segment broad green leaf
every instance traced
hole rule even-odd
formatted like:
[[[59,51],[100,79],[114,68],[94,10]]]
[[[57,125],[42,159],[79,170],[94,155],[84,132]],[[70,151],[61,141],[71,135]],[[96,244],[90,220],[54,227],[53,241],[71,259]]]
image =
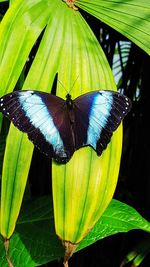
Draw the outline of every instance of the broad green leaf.
[[[6,13],[0,25],[0,79],[0,95],[2,95],[13,90],[16,83],[18,79],[25,64],[29,54],[38,37],[48,22],[51,13],[53,9],[53,4],[46,0],[26,0],[28,1],[16,0],[10,7]]]
[[[32,89],[50,92],[56,71],[61,82],[67,90],[72,89],[70,94],[74,97],[88,91],[98,89],[111,89],[115,88],[114,80],[109,66],[104,54],[95,37],[79,12],[74,11],[61,1],[55,0],[49,5],[49,0],[37,1],[30,0],[24,1],[16,0],[11,6],[5,16],[0,26],[0,35],[4,41],[0,43],[1,48],[0,55],[2,62],[0,69],[0,76],[1,94],[12,90],[21,72],[32,46],[39,35],[43,28],[47,24],[40,43],[39,47],[24,84],[23,89]],[[14,229],[22,199],[30,164],[33,147],[26,138],[11,125],[7,141],[3,170],[1,208],[1,230],[4,237],[10,237]],[[121,147],[121,128],[113,135],[113,140],[104,155],[101,159],[97,158],[96,153],[89,148],[76,153],[76,157],[80,155],[81,163],[90,156],[95,167],[99,168],[99,161],[101,162],[101,166],[107,173],[108,161],[108,156],[111,162],[109,166],[109,182],[112,186],[106,196],[105,201],[102,201],[101,214],[110,201],[116,185],[118,175]],[[53,177],[63,176],[65,172],[65,165],[60,168],[53,164]],[[57,94],[65,98],[66,92],[59,82],[58,87]],[[12,148],[9,144],[13,144],[13,152],[15,156],[15,161],[11,158]],[[25,167],[22,159],[28,157],[28,161]],[[17,195],[17,188],[21,188],[21,194]],[[115,156],[115,167],[112,163]],[[97,213],[96,220],[99,216],[99,213]],[[76,84],[72,87],[76,79]],[[96,160],[94,164],[94,157]]]
[[[53,16],[54,10],[48,1],[19,1],[21,2],[16,1],[10,8],[1,25],[1,34],[5,35],[3,40],[0,44],[3,48],[3,53],[1,53],[2,61],[0,69],[0,73],[1,93],[3,94],[7,89],[7,84],[8,79],[4,77],[1,79],[3,71],[8,78],[10,69],[14,73],[9,77],[11,82],[15,77],[14,83],[16,82],[22,70],[21,63],[26,62],[29,51],[25,46],[33,46],[36,39],[46,23],[48,23],[50,15]],[[1,232],[3,236],[9,238],[13,232],[20,207],[27,178],[30,165],[33,148],[33,145],[29,142],[25,136],[13,127],[11,125],[7,141],[6,150],[4,160],[3,171],[1,202]],[[46,76],[48,85],[51,89],[53,78],[49,71],[50,65],[46,69],[44,65],[44,69],[38,70],[38,77],[44,77],[43,72],[47,70],[48,80]],[[40,84],[36,83],[37,78],[37,73],[32,72],[30,82],[28,78],[28,86],[33,89],[35,83],[36,85],[36,89],[40,89]],[[22,43],[18,37],[18,31],[25,35],[21,39],[25,41]],[[18,60],[19,54],[15,51],[22,53],[23,60],[20,64]],[[40,65],[45,55],[45,49],[43,56],[39,63]],[[48,45],[51,47],[50,41],[45,48],[49,50]],[[12,143],[13,145],[13,149],[14,159],[12,156]],[[27,24],[24,32],[24,22]],[[49,40],[53,41],[50,33]],[[19,187],[20,194],[16,193]],[[12,38],[13,33],[17,38]],[[7,48],[11,45],[11,50]],[[12,55],[13,60],[9,59]],[[9,86],[9,90],[13,89]],[[44,86],[43,89],[47,90]],[[12,14],[18,14],[15,16]],[[51,72],[54,72],[53,68]],[[47,58],[45,58],[46,62]]]
[[[4,238],[9,238],[13,232],[15,227],[16,222],[19,212],[25,188],[29,170],[32,154],[28,152],[28,146],[25,145],[28,143],[27,136],[22,134],[13,127],[11,127],[9,135],[7,139],[7,144],[5,152],[2,176],[3,177],[2,181],[1,204],[1,225],[0,229],[1,233]],[[12,142],[13,138],[14,137],[21,142]],[[31,152],[33,148],[33,144],[29,143]],[[21,146],[24,146],[24,150],[21,150]]]
[[[89,148],[84,149],[84,151],[80,150],[73,155],[73,157],[65,167],[61,165],[55,165],[53,175],[53,197],[54,203],[55,225],[57,235],[64,240],[68,240],[73,243],[79,243],[87,233],[94,225],[103,213],[111,200],[115,189],[118,175],[120,160],[120,153],[121,149],[120,144],[117,140],[120,134],[117,130],[112,139],[112,146],[109,144],[107,150],[103,152],[102,157],[97,157],[96,153]],[[118,152],[114,161],[114,154],[117,146]]]
[[[17,225],[16,230],[11,239],[10,244],[9,255],[15,267],[32,267],[40,265],[59,258],[63,256],[63,250],[60,242],[57,238],[55,234],[53,218],[53,210],[52,203],[48,197],[43,197],[33,201],[29,201],[23,208]],[[150,232],[150,223],[143,218],[136,210],[129,206],[116,200],[112,200],[110,204],[100,219],[95,226],[79,245],[78,250],[88,246],[96,241],[108,236],[118,233],[123,232],[127,232],[134,229],[138,229]],[[3,267],[7,266],[5,258],[5,253],[3,247],[3,243],[0,239],[0,266]]]
[[[21,74],[22,69],[27,59],[29,53],[36,40],[48,21],[52,7],[48,1],[19,1],[17,0],[8,10],[4,17],[0,26],[0,37],[1,35],[0,50],[0,91],[1,95],[12,90],[18,79]],[[25,136],[13,127],[11,127],[8,135],[3,167],[2,180],[1,207],[1,234],[6,238],[10,237],[14,229],[20,208],[24,192],[32,155],[33,145],[28,141],[26,136]],[[13,152],[11,151],[13,146]]]
[[[54,163],[53,166],[53,195],[56,233],[61,239],[70,241],[74,243],[78,243],[92,226],[95,224],[109,203],[113,195],[116,185],[120,163],[121,145],[121,128],[118,129],[113,137],[112,142],[105,153],[101,157],[97,157],[96,153],[90,148],[86,148],[76,151],[71,160],[65,166]],[[115,88],[114,81],[103,53],[96,39],[86,23],[85,22],[79,12],[75,12],[67,7],[65,14],[65,23],[61,17],[59,20],[60,25],[65,25],[66,30],[63,35],[64,45],[62,48],[60,61],[58,71],[59,79],[67,89],[71,88],[74,81],[78,78],[71,91],[72,97],[75,97],[85,92],[94,90],[97,88],[104,89]],[[58,91],[58,95],[65,97],[66,91],[59,84]],[[99,194],[101,197],[98,203],[98,198]],[[63,18],[62,8],[61,10],[61,16]],[[47,61],[52,62],[52,59]]]
[[[141,1],[141,0],[104,0],[77,0],[76,5],[102,21],[122,34],[138,45],[140,47],[150,55],[150,32],[149,34],[150,22],[149,18],[150,16],[150,0],[145,0]]]
[[[94,242],[105,237],[115,234],[123,232],[127,232],[131,230],[137,229],[142,230],[149,232],[150,232],[150,223],[146,220],[133,208],[128,205],[121,202],[113,199],[108,207],[92,231],[90,232],[84,240],[88,242],[89,239],[94,241],[92,242]],[[83,248],[82,242],[80,246],[80,248]],[[93,236],[95,236],[94,231],[96,234],[96,238]]]
[[[3,129],[2,133],[1,131],[0,134],[0,174],[2,173],[3,159],[4,153],[6,142],[6,138],[9,126],[9,122],[8,124],[6,120],[4,120]]]
[[[12,3],[16,1],[17,0],[9,0],[9,4],[11,5]]]

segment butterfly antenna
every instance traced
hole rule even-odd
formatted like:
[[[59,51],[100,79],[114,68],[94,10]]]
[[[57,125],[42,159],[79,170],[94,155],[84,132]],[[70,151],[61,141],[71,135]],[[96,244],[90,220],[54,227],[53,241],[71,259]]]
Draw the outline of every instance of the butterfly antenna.
[[[68,94],[68,91],[67,90],[61,81],[58,79],[58,81],[62,87],[63,87],[67,94]]]
[[[65,90],[68,95],[72,90],[76,82],[79,77],[79,75],[78,75],[74,82],[73,83],[73,84],[70,89],[69,92],[67,90],[63,84],[59,79],[57,79],[58,81]]]
[[[74,82],[73,83],[73,84],[70,89],[69,92],[69,94],[72,90],[76,82],[79,77],[79,75],[78,75]]]

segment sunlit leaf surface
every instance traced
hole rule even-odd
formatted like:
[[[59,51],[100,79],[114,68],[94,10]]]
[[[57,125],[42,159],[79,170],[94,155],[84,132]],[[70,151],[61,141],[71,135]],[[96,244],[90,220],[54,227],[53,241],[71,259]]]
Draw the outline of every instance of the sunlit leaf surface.
[[[150,55],[150,32],[149,34],[150,22],[149,18],[150,16],[150,1],[148,0],[141,1],[141,0],[104,0],[78,0],[75,4],[92,15],[99,19],[125,36],[135,43]]]
[[[40,34],[42,34],[40,43],[32,64],[28,72],[23,88],[50,92],[55,74],[58,72],[58,77],[64,87],[58,82],[57,94],[64,97],[70,89],[73,97],[85,92],[98,89],[115,89],[114,80],[109,66],[105,56],[95,37],[78,11],[74,11],[67,6],[64,2],[57,0],[52,1],[46,0],[16,0],[10,7],[6,13],[0,26],[0,43],[0,94],[2,95],[13,90],[16,83],[25,67],[30,52]],[[1,207],[1,232],[4,237],[10,237],[14,230],[22,200],[32,155],[33,146],[18,130],[11,126],[7,140],[3,168]],[[89,158],[89,165],[91,157],[93,166],[98,169],[101,164],[101,169],[107,170],[109,164],[109,174],[106,184],[112,183],[110,192],[103,199],[101,208],[96,217],[98,219],[110,201],[116,185],[119,167],[121,148],[121,129],[114,135],[113,140],[105,153],[101,158],[97,158],[95,152],[90,149],[83,149],[79,152],[76,152],[76,157],[80,156],[81,163],[85,157]],[[59,169],[56,165],[53,165],[53,177],[64,177],[65,171],[71,167],[72,162],[69,166],[63,166]],[[109,158],[112,162],[115,155],[115,165],[108,163]],[[11,157],[13,143],[13,149],[14,159]],[[27,164],[24,166],[25,158],[28,158]],[[19,188],[21,194],[17,194]]]

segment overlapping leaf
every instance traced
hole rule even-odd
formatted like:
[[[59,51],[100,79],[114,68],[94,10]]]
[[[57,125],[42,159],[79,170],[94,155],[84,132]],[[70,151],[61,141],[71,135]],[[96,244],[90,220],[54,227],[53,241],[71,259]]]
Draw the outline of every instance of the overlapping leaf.
[[[77,79],[74,87],[71,92],[73,97],[79,95],[84,92],[101,88],[106,88],[111,89],[115,87],[113,78],[108,64],[104,54],[94,36],[87,26],[80,13],[68,8],[66,4],[58,0],[53,1],[43,0],[34,1],[28,0],[16,0],[10,7],[3,20],[0,26],[0,58],[1,62],[0,69],[0,91],[1,95],[12,90],[20,76],[30,52],[41,31],[43,35],[37,52],[24,84],[24,89],[28,88],[50,92],[54,77],[57,71],[59,74],[59,78],[61,82],[68,91],[71,88],[75,80]],[[4,237],[10,237],[13,232],[20,207],[29,169],[33,147],[26,138],[13,127],[11,125],[7,141],[6,150],[4,158],[1,203],[1,232]],[[59,83],[57,93],[63,97],[67,94],[64,89]],[[120,140],[120,130],[114,138],[114,144]],[[86,153],[83,148],[81,160],[84,160]],[[9,144],[13,144],[14,160],[11,156],[13,146]],[[28,158],[27,162],[24,166],[24,159]],[[19,187],[21,194],[17,193]],[[106,159],[101,159],[104,163]]]
[[[63,250],[60,242],[57,238],[55,234],[53,218],[53,209],[49,197],[44,197],[30,201],[23,208],[17,225],[15,234],[12,237],[10,244],[10,250],[9,255],[12,261],[16,267],[22,266],[23,267],[31,267],[38,266],[53,260],[63,257]],[[150,232],[150,225],[139,213],[129,206],[113,199],[111,203],[96,225],[93,229],[80,244],[78,249],[81,249],[101,239],[110,235],[135,229],[138,229]],[[7,263],[5,257],[5,253],[3,247],[3,243],[0,239],[0,267],[7,267]]]
[[[78,6],[105,23],[128,38],[135,43],[150,55],[150,35],[149,31],[150,25],[150,4],[149,0],[143,0],[145,1],[137,0],[99,0],[79,0],[76,2],[77,6]]]

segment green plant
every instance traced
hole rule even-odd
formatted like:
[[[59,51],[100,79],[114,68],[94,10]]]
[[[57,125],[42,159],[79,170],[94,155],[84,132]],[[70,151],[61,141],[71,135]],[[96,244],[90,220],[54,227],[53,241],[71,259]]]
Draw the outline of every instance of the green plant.
[[[55,74],[57,71],[60,80],[66,88],[71,88],[74,81],[79,76],[72,91],[73,98],[84,92],[99,88],[104,89],[116,89],[112,74],[106,58],[98,42],[80,13],[67,7],[64,2],[57,0],[53,1],[45,0],[26,1],[16,0],[10,6],[3,19],[0,26],[0,90],[1,96],[13,90],[18,82],[17,88],[23,83],[23,90],[28,88],[50,92]],[[1,198],[1,233],[5,240],[11,238],[9,250],[9,256],[16,267],[19,266],[18,256],[13,250],[17,243],[21,252],[26,242],[19,231],[21,228],[19,221],[14,234],[15,227],[22,201],[29,170],[33,151],[33,146],[26,137],[12,126],[11,126],[8,134],[3,165],[2,189]],[[98,0],[90,1],[76,1],[75,5],[88,12],[120,32],[133,41],[148,53],[150,52],[149,37],[148,31],[150,22],[147,19],[150,13],[150,4],[146,1],[141,2],[136,0],[124,1],[106,1]],[[82,152],[76,152],[76,157],[80,156],[80,161],[83,165],[85,158],[88,158],[88,166],[95,164],[96,171],[100,165],[102,170],[109,170],[112,181],[108,181],[113,185],[109,194],[105,195],[100,211],[96,220],[104,211],[111,199],[116,185],[118,175],[121,149],[121,127],[115,134],[111,143],[107,150],[100,159],[97,159],[94,153],[88,148],[82,149]],[[30,251],[27,239],[27,255],[23,254],[18,254],[28,259],[24,266],[36,266],[62,256],[62,250],[55,252],[56,256],[51,257],[47,256],[52,254],[49,249],[45,253],[44,259],[39,256],[39,251],[35,252]],[[38,231],[40,238],[47,238],[42,240],[49,248],[49,242],[52,242],[48,236],[46,231],[39,233],[41,222],[40,210],[36,218],[37,224],[34,228]],[[124,226],[123,231],[127,231],[130,229],[140,228],[149,231],[149,223],[137,215],[135,221],[141,220],[138,225],[137,221],[131,228]],[[66,166],[59,167],[53,162],[53,177],[66,175]],[[35,236],[38,234],[31,229],[35,219],[31,216],[24,230],[33,235],[32,239],[35,243]],[[108,219],[105,223],[106,231],[106,236],[121,231],[119,227],[116,231],[108,228]],[[64,97],[66,93],[59,83],[57,86],[57,94]],[[52,225],[49,224],[49,216],[45,217],[42,221],[45,225],[45,229],[51,229]],[[36,40],[38,45],[32,63],[30,56],[31,49],[36,47]],[[98,228],[93,228],[92,236],[92,240],[102,239],[101,235],[95,235],[95,239],[93,233]],[[114,211],[118,212],[120,206],[125,204],[115,204]],[[5,266],[4,250],[2,250],[2,266]],[[134,217],[134,211],[127,213],[129,219]],[[75,163],[73,159],[68,168],[72,169]],[[116,155],[116,146],[118,152],[114,169],[114,158]],[[133,12],[132,7],[136,7],[136,11]],[[37,255],[33,261],[34,252]],[[121,221],[121,228],[125,225]],[[24,216],[28,213],[22,211]],[[111,159],[113,159],[111,165],[109,164]],[[49,214],[49,208],[45,211]],[[92,242],[88,241],[85,246]],[[99,227],[97,232],[101,233]],[[82,232],[79,241],[83,236]],[[105,185],[109,185],[107,180]],[[109,221],[113,223],[113,218]],[[55,239],[54,244],[58,244]],[[0,124],[2,126],[2,117]],[[40,200],[42,204],[44,200]],[[102,223],[102,219],[98,222]],[[55,189],[57,193],[57,187]]]

